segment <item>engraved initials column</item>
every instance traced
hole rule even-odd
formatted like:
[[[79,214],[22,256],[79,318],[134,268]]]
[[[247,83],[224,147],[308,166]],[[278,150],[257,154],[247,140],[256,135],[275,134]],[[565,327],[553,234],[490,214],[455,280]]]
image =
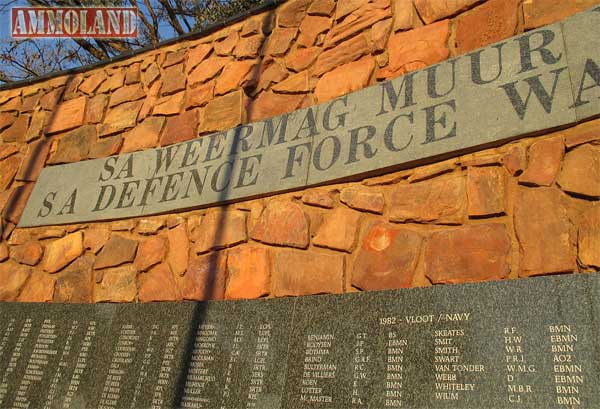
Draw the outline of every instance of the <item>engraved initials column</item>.
[[[529,380],[537,371],[535,365],[529,362],[523,347],[524,340],[517,327],[508,327],[504,329],[505,359],[507,375],[507,382],[508,402],[516,404],[520,404],[526,401],[526,396],[533,393],[533,389]]]

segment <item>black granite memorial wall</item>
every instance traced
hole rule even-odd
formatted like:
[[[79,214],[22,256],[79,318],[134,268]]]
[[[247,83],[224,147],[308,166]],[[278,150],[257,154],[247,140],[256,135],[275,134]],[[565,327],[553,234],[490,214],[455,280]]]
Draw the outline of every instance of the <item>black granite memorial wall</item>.
[[[207,408],[220,409],[399,408],[600,408],[600,273],[586,275],[545,277],[513,281],[405,290],[264,300],[197,303],[115,304],[80,305],[0,303],[0,408]]]

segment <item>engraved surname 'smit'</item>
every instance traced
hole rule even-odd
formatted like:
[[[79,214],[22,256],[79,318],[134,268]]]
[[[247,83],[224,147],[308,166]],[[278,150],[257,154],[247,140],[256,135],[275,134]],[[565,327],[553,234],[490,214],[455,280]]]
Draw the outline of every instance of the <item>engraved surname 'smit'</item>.
[[[303,376],[300,389],[300,401],[308,403],[333,403],[332,395],[325,390],[327,379],[336,379],[337,365],[331,361],[330,353],[336,337],[332,334],[325,334],[311,334],[307,335],[305,345],[305,353],[303,369]]]
[[[534,376],[537,371],[536,366],[528,362],[526,352],[523,347],[524,339],[517,327],[505,327],[503,331],[504,338],[505,358],[505,363],[507,374],[507,398],[510,403],[519,404],[525,402],[525,396],[534,392],[532,385],[528,382],[528,378]]]
[[[270,344],[272,333],[272,323],[260,323],[258,329],[258,334],[254,356],[252,363],[251,373],[246,406],[246,409],[261,409],[257,405],[258,398],[263,392],[265,385],[264,386],[267,370],[267,360],[269,356]]]
[[[574,326],[562,324],[560,325],[549,325],[548,330],[552,357],[555,387],[555,403],[562,406],[570,408],[576,408],[582,406],[582,398],[580,395],[580,389],[584,383],[583,366],[578,362],[577,353],[576,354],[579,337]]]

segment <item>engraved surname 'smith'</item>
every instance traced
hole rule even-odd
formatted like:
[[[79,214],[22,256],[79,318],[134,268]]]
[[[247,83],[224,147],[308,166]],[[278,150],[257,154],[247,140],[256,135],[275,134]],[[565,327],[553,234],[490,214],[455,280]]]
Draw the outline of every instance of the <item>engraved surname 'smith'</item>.
[[[582,363],[578,361],[577,350],[579,339],[575,326],[563,324],[557,325],[549,325],[548,330],[551,347],[556,397],[555,398],[555,403],[564,407],[573,408],[581,407],[584,403],[579,390],[583,387],[584,381],[583,368]]]
[[[311,334],[307,335],[305,345],[305,351],[302,380],[300,390],[300,401],[306,403],[333,403],[332,391],[331,387],[327,387],[327,380],[333,380],[336,378],[337,366],[332,360],[331,355],[331,350],[335,340],[334,334],[326,333],[322,334]]]

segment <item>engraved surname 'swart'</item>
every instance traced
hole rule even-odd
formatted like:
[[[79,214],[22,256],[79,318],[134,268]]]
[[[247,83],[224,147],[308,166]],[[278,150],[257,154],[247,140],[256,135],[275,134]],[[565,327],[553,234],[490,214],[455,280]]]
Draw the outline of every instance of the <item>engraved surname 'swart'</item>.
[[[553,358],[553,367],[555,386],[556,400],[556,404],[572,408],[578,407],[582,405],[582,400],[579,389],[584,382],[583,368],[582,365],[577,363],[576,345],[579,339],[578,335],[572,325],[549,325],[548,329],[551,346],[550,350]]]

